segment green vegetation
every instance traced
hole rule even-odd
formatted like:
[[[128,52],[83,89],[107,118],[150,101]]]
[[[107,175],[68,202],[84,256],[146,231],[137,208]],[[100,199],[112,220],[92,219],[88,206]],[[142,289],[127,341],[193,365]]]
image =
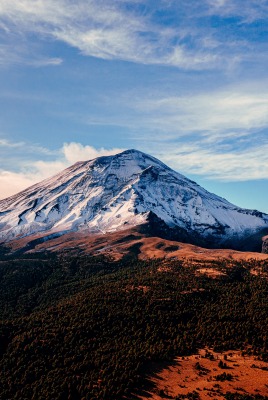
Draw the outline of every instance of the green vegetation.
[[[248,270],[258,267],[267,273],[267,264],[263,262],[241,263],[235,262],[231,269],[226,261],[214,262],[213,268],[221,269],[226,275],[216,279],[194,274],[198,266],[186,265],[174,260],[169,262],[168,271],[158,272],[164,261],[154,260],[143,262],[131,259],[116,263],[104,257],[72,256],[31,255],[12,258],[2,254],[0,264],[0,350],[1,360],[0,399],[85,400],[132,398],[130,394],[138,386],[142,387],[145,368],[153,360],[172,360],[175,355],[188,355],[205,346],[213,346],[215,350],[248,349],[264,359],[268,358],[268,337],[267,333],[268,319],[268,281],[262,276],[252,276]]]

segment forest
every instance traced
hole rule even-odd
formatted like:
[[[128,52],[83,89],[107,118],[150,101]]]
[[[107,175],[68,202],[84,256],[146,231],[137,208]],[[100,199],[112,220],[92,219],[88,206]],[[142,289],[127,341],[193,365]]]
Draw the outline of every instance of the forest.
[[[207,267],[223,272],[214,278],[204,274],[197,274],[198,263],[156,259],[141,261],[133,256],[116,262],[105,256],[93,256],[65,253],[58,255],[45,253],[8,256],[2,248],[0,259],[0,361],[1,365],[0,398],[5,400],[38,399],[71,400],[132,399],[136,388],[146,386],[145,371],[151,361],[172,361],[176,355],[190,355],[206,345],[218,351],[237,349],[257,355],[263,360],[268,361],[268,301],[268,263],[264,261],[240,261],[220,260],[210,263]],[[228,393],[225,398],[230,400],[265,399],[261,396],[248,396]]]

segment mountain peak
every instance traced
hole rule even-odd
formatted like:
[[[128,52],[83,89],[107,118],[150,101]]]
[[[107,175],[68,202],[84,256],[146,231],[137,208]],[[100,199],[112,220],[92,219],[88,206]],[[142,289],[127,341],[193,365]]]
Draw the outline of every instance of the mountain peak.
[[[93,160],[77,163],[51,178],[37,184],[10,198],[0,201],[0,240],[5,241],[38,233],[44,232],[48,235],[68,231],[82,231],[90,234],[115,231],[124,229],[128,227],[147,224],[149,220],[157,221],[156,225],[181,234],[190,238],[200,237],[214,244],[218,244],[230,237],[239,237],[247,232],[253,232],[268,227],[268,216],[234,206],[227,201],[207,191],[182,175],[174,171],[159,160],[147,154],[135,149],[129,149],[115,155],[99,157]]]
[[[170,168],[161,162],[161,161],[154,157],[150,155],[139,150],[133,149],[128,149],[121,152],[111,156],[108,156],[112,159],[117,160],[115,159],[124,160],[136,160],[137,162],[146,161],[147,165],[150,161],[155,165],[161,165],[167,167],[165,168]],[[102,159],[106,159],[108,158],[104,156],[102,157],[96,158],[96,160]]]

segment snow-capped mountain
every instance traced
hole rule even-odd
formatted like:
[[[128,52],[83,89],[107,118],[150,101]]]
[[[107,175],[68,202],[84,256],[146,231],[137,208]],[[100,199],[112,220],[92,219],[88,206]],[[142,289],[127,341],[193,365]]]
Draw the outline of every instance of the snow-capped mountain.
[[[71,231],[80,231],[92,233],[105,233],[145,224],[153,217],[159,226],[164,225],[166,229],[179,235],[183,233],[188,235],[189,240],[199,237],[219,245],[228,239],[235,237],[240,238],[268,227],[268,215],[255,211],[240,208],[217,196],[207,191],[194,182],[173,170],[155,158],[136,150],[128,150],[113,156],[101,157],[85,162],[79,162],[53,177],[43,181],[15,195],[0,201],[0,242],[4,242],[9,240],[42,232],[52,236]]]

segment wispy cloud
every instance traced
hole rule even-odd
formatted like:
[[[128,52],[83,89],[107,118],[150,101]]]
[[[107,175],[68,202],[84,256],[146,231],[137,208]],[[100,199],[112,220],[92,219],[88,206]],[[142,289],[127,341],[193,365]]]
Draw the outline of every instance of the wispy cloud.
[[[139,89],[132,89],[123,96],[122,91],[131,86],[126,77],[122,86],[118,85],[113,95],[107,89],[107,101],[95,95],[88,106],[82,90],[72,93],[72,104],[56,91],[49,99],[53,105],[51,115],[61,112],[61,118],[68,121],[72,118],[83,127],[89,124],[101,133],[101,126],[120,127],[142,149],[158,156],[178,170],[186,174],[190,173],[226,180],[242,180],[268,178],[267,165],[268,98],[267,83],[267,47],[265,22],[268,14],[268,5],[266,0],[166,0],[152,1],[132,0],[35,0],[0,0],[0,65],[21,64],[37,67],[61,65],[64,57],[54,52],[62,46],[55,45],[53,56],[47,54],[45,44],[59,41],[73,47],[82,55],[109,60],[121,60],[150,65],[162,65],[197,72],[174,74],[174,68],[170,68],[165,81],[158,79],[163,70],[159,68],[148,70],[157,72],[154,84],[146,82],[148,75],[144,75]],[[97,150],[93,147],[70,142],[52,153],[49,149],[23,143],[13,143],[0,138],[0,149],[6,160],[0,178],[1,187],[6,187],[6,196],[52,174],[78,160],[109,154],[106,149]],[[244,62],[243,75],[247,82],[249,77],[260,80],[247,85],[238,84],[242,77],[238,74],[222,82],[223,74],[210,72],[203,74],[199,71],[216,69],[231,72]],[[3,90],[0,97],[12,100],[12,96],[28,101],[25,91],[7,93]],[[32,94],[32,101],[39,100],[45,101],[45,94],[40,91]],[[17,159],[23,160],[17,165],[9,168],[12,162],[15,151]],[[211,86],[209,81],[204,85],[204,79],[212,79],[215,83]],[[211,90],[217,81],[218,89]],[[185,85],[181,80],[187,75]],[[58,104],[64,105],[59,111]],[[180,82],[175,81],[180,74]],[[143,82],[145,90],[141,93]],[[230,87],[225,86],[228,80]]]
[[[12,142],[6,139],[0,139],[0,148],[19,148],[25,145],[24,142]]]
[[[261,83],[256,83],[254,88],[233,87],[232,89],[228,89],[182,96],[160,97],[136,99],[133,106],[147,115],[154,121],[156,127],[175,133],[176,137],[184,135],[190,132],[199,132],[206,133],[211,139],[215,133],[218,137],[218,132],[227,132],[231,130],[233,135],[241,136],[241,129],[245,134],[253,129],[260,129],[268,126],[268,92],[265,85],[262,82],[262,88],[259,87]]]
[[[184,173],[193,174],[220,181],[232,182],[247,181],[251,180],[268,179],[268,172],[267,168],[268,162],[268,143],[240,150],[230,149],[227,151],[220,151],[214,146],[207,147],[201,142],[196,142],[189,145],[180,144],[179,146],[162,145],[162,151],[156,150],[156,154],[164,161],[175,169]]]
[[[268,142],[240,149],[231,148],[225,149],[218,148],[214,143],[209,144],[201,140],[194,140],[190,142],[152,144],[149,148],[145,146],[141,149],[158,157],[163,161],[176,170],[187,175],[190,174],[204,176],[210,179],[225,181],[244,181],[260,179],[268,179]],[[119,148],[107,149],[103,148],[97,149],[92,146],[85,146],[76,142],[65,143],[61,148],[53,152],[38,146],[35,148],[36,154],[39,150],[39,159],[34,160],[30,160],[21,156],[16,165],[16,171],[8,167],[0,171],[1,198],[5,198],[57,173],[77,161],[81,161],[103,156],[115,154],[124,150]],[[0,143],[0,148],[12,151],[16,148],[27,148],[27,143],[13,143],[1,138]],[[43,159],[45,153],[50,154],[50,158],[46,160]]]
[[[52,156],[55,155],[55,151],[53,151],[43,146],[41,146],[37,144],[30,144],[23,141],[18,142],[14,142],[9,140],[5,138],[0,138],[0,151],[7,151],[12,149],[14,151],[22,151],[24,155],[26,154],[37,153],[39,154]]]
[[[266,19],[268,10],[268,5],[266,0],[206,0],[209,7],[209,12],[212,14],[226,16],[236,16],[241,18],[241,23],[249,24],[257,20]]]
[[[137,141],[141,142],[145,151],[152,152],[177,170],[185,174],[194,174],[213,179],[228,181],[242,181],[256,179],[268,179],[268,92],[264,81],[257,81],[246,84],[202,93],[162,97],[156,94],[133,97],[132,106],[136,113],[135,117],[142,134],[137,134]],[[142,127],[151,132],[143,142],[144,131]]]
[[[41,50],[37,48],[28,48],[26,44],[19,43],[14,43],[10,40],[0,45],[0,66],[7,66],[14,64],[20,64],[38,68],[38,67],[53,66],[57,66],[62,64],[63,59],[59,57],[51,57],[43,56]]]
[[[34,67],[52,66],[57,66],[62,64],[63,61],[64,60],[58,57],[54,57],[56,58],[42,58],[34,60],[31,60],[30,65]]]
[[[91,125],[114,125],[125,129],[131,137],[133,146],[155,155],[180,172],[186,175],[193,174],[214,179],[228,181],[242,181],[256,179],[268,179],[268,135],[268,94],[266,81],[254,81],[242,84],[209,91],[189,93],[180,96],[170,95],[163,96],[156,91],[149,95],[140,90],[107,102],[113,106],[117,102],[125,107],[120,114],[113,115],[109,109],[111,117],[97,120],[92,119],[87,121]]]
[[[202,4],[198,1],[171,1],[167,2],[163,0],[156,4],[150,0],[146,5],[142,2],[132,0],[112,2],[108,0],[79,0],[75,2],[68,0],[39,0],[34,2],[30,0],[2,0],[0,4],[0,20],[3,37],[13,35],[23,37],[29,33],[35,33],[44,38],[48,37],[62,41],[80,50],[81,54],[106,59],[117,59],[146,64],[157,64],[178,67],[185,69],[204,69],[219,68],[223,65],[232,65],[242,57],[241,42],[232,41],[230,37],[224,41],[221,34],[206,21],[205,28],[200,28],[200,18],[207,18],[208,14],[229,15],[236,15],[240,7],[240,0],[230,2],[229,0],[207,1]],[[254,18],[259,18],[265,10],[265,3],[260,0],[261,6],[257,6],[258,12],[254,12]],[[168,18],[173,22],[167,25],[164,17],[156,17],[164,9],[169,13]],[[246,1],[247,16],[255,8],[250,6],[253,1]],[[53,57],[48,65],[58,65],[57,61],[53,62]]]

